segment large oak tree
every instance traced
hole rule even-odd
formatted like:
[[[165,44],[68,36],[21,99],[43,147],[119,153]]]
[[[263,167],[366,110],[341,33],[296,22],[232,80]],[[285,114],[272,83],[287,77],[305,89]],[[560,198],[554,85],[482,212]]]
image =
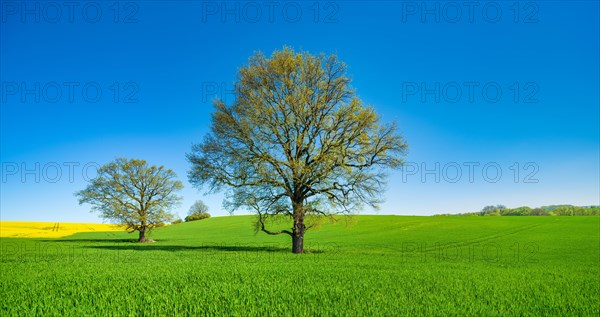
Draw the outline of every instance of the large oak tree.
[[[336,56],[314,55],[286,48],[273,53],[270,59],[258,51],[239,71],[236,86],[236,99],[230,105],[216,99],[210,130],[202,143],[194,145],[187,156],[192,166],[188,176],[191,183],[200,188],[204,186],[211,192],[226,190],[226,205],[232,212],[239,208],[251,209],[258,214],[257,223],[259,229],[269,234],[286,234],[292,237],[292,253],[303,253],[304,232],[309,228],[306,219],[315,217],[354,212],[366,204],[377,208],[382,193],[385,188],[386,170],[400,166],[408,146],[399,134],[395,123],[383,124],[373,108],[364,105],[351,87],[346,65],[338,60]],[[291,229],[277,230],[267,228],[270,217],[290,217]]]
[[[129,232],[139,231],[139,242],[146,242],[150,241],[146,236],[147,232],[158,226],[174,220],[174,215],[169,212],[171,208],[179,203],[182,198],[174,194],[183,188],[182,183],[176,179],[176,175],[173,171],[162,166],[149,166],[145,160],[119,158],[107,164],[98,169],[98,174],[96,178],[92,179],[85,189],[75,193],[78,198],[80,204],[88,203],[92,205],[92,211],[100,211],[100,216],[126,226]]]

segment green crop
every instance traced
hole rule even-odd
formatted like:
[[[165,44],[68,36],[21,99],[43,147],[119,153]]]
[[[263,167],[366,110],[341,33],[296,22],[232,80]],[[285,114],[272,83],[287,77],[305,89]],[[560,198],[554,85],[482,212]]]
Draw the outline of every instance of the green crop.
[[[317,231],[309,231],[306,236],[306,255],[291,254],[289,237],[254,233],[250,215],[213,218],[161,228],[151,234],[156,243],[138,244],[135,236],[119,232],[81,233],[62,238],[30,239],[0,238],[1,251],[0,310],[2,316],[25,315],[33,316],[142,315],[146,316],[223,315],[229,316],[268,315],[402,316],[407,315],[460,316],[598,316],[600,312],[600,217],[434,217],[356,216],[325,224]]]

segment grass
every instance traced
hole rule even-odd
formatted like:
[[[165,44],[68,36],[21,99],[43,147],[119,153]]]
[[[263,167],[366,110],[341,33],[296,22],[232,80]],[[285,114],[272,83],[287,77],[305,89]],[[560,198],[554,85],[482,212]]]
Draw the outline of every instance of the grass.
[[[289,237],[254,234],[251,216],[213,218],[161,228],[151,234],[157,243],[141,244],[133,242],[137,236],[121,232],[99,232],[79,233],[68,237],[38,239],[0,238],[1,251],[0,310],[3,316],[16,315],[225,315],[229,316],[266,315],[326,315],[361,316],[365,315],[498,316],[598,316],[600,312],[600,217],[429,217],[359,216],[325,225],[318,231],[308,232],[305,243],[308,254],[291,255]]]

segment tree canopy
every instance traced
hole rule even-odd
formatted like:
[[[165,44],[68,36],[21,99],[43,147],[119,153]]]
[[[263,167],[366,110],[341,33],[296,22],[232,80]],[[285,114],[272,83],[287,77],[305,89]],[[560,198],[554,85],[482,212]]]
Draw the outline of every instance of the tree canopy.
[[[234,103],[228,104],[221,100],[215,100],[210,131],[202,143],[194,145],[187,157],[192,166],[188,176],[191,183],[210,192],[226,190],[225,206],[232,212],[240,208],[250,209],[258,213],[258,228],[269,234],[289,234],[292,238],[292,252],[302,254],[304,232],[309,228],[305,224],[306,216],[326,216],[357,211],[365,205],[377,207],[385,187],[386,172],[388,168],[399,168],[408,145],[399,134],[395,123],[382,123],[374,108],[364,105],[351,86],[346,67],[335,55],[312,55],[307,52],[297,52],[287,47],[267,57],[258,51],[239,71],[236,84],[236,97]],[[288,217],[293,223],[293,228],[275,231],[266,227],[267,218],[279,216]]]

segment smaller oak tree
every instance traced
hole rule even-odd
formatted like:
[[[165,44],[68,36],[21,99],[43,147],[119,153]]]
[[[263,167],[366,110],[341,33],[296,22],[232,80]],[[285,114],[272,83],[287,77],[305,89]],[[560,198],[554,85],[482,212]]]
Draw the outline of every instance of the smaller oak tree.
[[[189,211],[188,216],[184,217],[186,222],[210,218],[210,214],[208,212],[208,206],[202,202],[203,201],[198,200],[191,206]]]
[[[139,232],[139,242],[151,242],[145,235],[151,230],[175,219],[173,214],[168,211],[182,200],[175,193],[183,188],[182,183],[176,179],[176,175],[173,171],[162,166],[149,166],[145,160],[118,158],[116,160],[105,165],[98,169],[98,174],[96,178],[92,179],[86,188],[75,193],[79,200],[79,204],[89,203],[93,206],[91,211],[99,211],[102,218],[108,219],[124,225],[130,233],[135,231]]]

